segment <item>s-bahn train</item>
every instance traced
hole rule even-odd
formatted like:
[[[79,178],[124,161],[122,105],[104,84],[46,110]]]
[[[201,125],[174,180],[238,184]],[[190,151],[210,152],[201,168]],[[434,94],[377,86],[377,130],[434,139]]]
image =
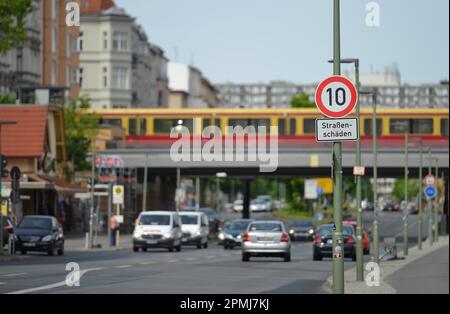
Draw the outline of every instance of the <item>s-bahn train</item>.
[[[315,119],[323,117],[317,109],[311,108],[297,109],[293,108],[281,109],[228,109],[224,108],[204,109],[135,109],[91,109],[90,112],[98,116],[101,124],[120,126],[125,130],[126,140],[148,140],[160,138],[167,138],[170,134],[172,128],[181,125],[187,127],[192,135],[200,135],[203,129],[208,126],[214,125],[220,128],[223,135],[227,135],[226,130],[227,126],[240,126],[245,127],[251,125],[255,127],[262,126],[270,127],[275,125],[278,129],[278,136],[289,138],[314,138],[315,130]],[[379,108],[377,112],[377,136],[387,139],[403,137],[407,132],[415,137],[448,141],[449,129],[449,111],[445,109],[395,109]],[[361,108],[360,133],[362,139],[372,137],[372,109]]]

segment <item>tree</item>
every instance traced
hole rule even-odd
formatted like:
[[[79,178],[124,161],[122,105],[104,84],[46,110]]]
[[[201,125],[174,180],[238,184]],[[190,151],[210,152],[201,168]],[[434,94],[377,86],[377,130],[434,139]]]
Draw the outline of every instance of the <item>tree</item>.
[[[86,160],[86,155],[91,149],[91,143],[96,134],[98,125],[98,118],[92,114],[88,113],[87,111],[90,107],[90,99],[86,97],[80,97],[78,101],[74,100],[71,101],[64,111],[66,134],[68,155],[73,164],[75,169],[80,171],[89,169],[89,164]]]
[[[396,180],[392,194],[395,199],[399,201],[404,200],[405,180],[403,179],[399,179],[397,180]],[[420,188],[419,183],[417,179],[411,179],[409,180],[408,181],[408,199],[411,200],[417,197],[418,193],[421,192],[419,189]]]
[[[0,95],[0,104],[16,104],[16,100],[13,96],[9,94],[4,94],[6,95]]]
[[[294,108],[315,108],[316,106],[314,102],[310,101],[309,96],[309,95],[305,93],[301,93],[301,94],[294,96],[291,100],[291,107]]]
[[[15,47],[23,43],[27,40],[27,34],[25,26],[25,19],[31,10],[32,6],[32,0],[0,0],[0,55]]]

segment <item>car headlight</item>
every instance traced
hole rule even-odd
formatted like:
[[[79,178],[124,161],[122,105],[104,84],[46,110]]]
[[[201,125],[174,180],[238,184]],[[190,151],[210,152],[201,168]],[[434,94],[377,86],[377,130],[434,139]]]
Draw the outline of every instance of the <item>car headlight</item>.
[[[225,238],[224,234],[221,232],[221,234],[220,232],[218,236],[220,240],[224,240]]]
[[[200,236],[201,234],[201,232],[200,231],[196,231],[195,234],[196,236]]]
[[[136,238],[141,238],[142,234],[141,230],[137,229],[136,229],[133,234],[133,237]]]
[[[295,231],[292,229],[290,229],[289,232],[290,234],[294,234]]]
[[[308,232],[309,234],[313,234],[314,232],[314,230],[313,229],[309,229]]]
[[[170,239],[174,236],[171,235],[173,234],[169,232],[170,233],[166,233],[164,236],[164,239]]]
[[[224,235],[226,239],[233,239],[233,236],[230,234],[226,234]]]
[[[44,237],[43,237],[41,241],[44,242],[50,242],[52,239],[52,235],[48,235]]]

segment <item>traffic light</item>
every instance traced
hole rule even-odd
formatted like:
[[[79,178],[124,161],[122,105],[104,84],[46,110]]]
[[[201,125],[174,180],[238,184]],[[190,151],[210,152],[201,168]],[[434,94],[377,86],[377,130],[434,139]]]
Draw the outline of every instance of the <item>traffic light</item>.
[[[6,168],[8,163],[6,157],[4,155],[0,155],[0,178],[7,178],[9,174],[8,170]]]
[[[11,193],[10,198],[12,203],[15,204],[19,202],[20,200],[20,182],[21,172],[19,168],[17,167],[13,167],[10,174],[12,179],[11,184]]]

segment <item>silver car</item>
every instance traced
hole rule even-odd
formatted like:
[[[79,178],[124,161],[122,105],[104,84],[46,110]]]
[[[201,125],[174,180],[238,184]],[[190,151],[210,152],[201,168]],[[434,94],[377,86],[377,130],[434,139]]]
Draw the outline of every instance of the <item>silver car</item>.
[[[255,221],[250,224],[242,237],[242,261],[247,263],[250,259],[250,257],[258,257],[256,256],[268,257],[275,256],[283,258],[285,262],[291,262],[291,243],[290,238],[283,223],[280,221]]]

